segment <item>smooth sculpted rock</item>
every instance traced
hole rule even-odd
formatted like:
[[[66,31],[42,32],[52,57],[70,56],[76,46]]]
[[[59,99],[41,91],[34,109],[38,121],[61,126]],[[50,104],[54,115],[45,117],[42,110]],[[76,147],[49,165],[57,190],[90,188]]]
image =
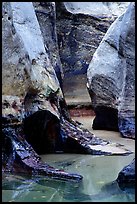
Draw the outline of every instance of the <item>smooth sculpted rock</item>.
[[[118,17],[110,27],[102,40],[93,57],[87,71],[87,77],[88,81],[87,86],[96,115],[95,119],[93,122],[93,128],[98,129],[119,130],[123,137],[135,138],[135,4],[131,2],[125,13]]]
[[[57,30],[59,49],[62,65],[63,63],[63,69],[65,74],[86,74],[87,69],[93,55],[93,54],[107,31],[112,22],[124,11],[126,10],[128,3],[112,2],[56,2],[56,10],[57,14],[56,18],[57,22]]]
[[[31,174],[41,174],[53,178],[68,180],[80,181],[83,177],[79,174],[67,173],[62,170],[56,169],[43,162],[38,154],[63,152],[67,152],[106,155],[126,155],[131,153],[131,152],[119,144],[109,142],[101,139],[82,127],[71,119],[67,107],[58,78],[56,74],[55,62],[46,49],[46,42],[49,43],[49,39],[44,41],[32,2],[3,2],[2,7],[2,56],[2,139],[2,163],[3,171]],[[46,7],[48,11],[50,7]]]
[[[55,71],[50,61],[44,45],[43,38],[33,5],[31,2],[15,2],[11,3],[3,3],[3,10],[2,33],[2,70],[2,95],[9,95],[18,96],[24,98],[29,95],[29,98],[34,100],[34,97],[39,103],[35,101],[35,105],[30,103],[25,104],[25,110],[26,114],[30,114],[40,109],[50,109],[51,112],[59,117],[59,113],[51,105],[47,99],[51,92],[58,92],[59,97],[63,97],[59,82],[56,75]],[[27,105],[29,104],[29,108]]]
[[[56,24],[56,9],[55,2],[33,2],[34,7],[38,22],[39,22],[40,27],[44,42],[44,45],[51,63],[56,73],[56,75],[60,83],[61,88],[62,88],[62,84],[63,74],[62,64],[60,60],[59,50],[58,45],[57,31]]]
[[[59,52],[64,74],[63,84],[64,92],[66,99],[68,103],[72,103],[71,101],[75,99],[77,102],[79,99],[79,104],[82,102],[86,103],[90,102],[90,98],[86,86],[87,79],[86,72],[87,74],[87,69],[95,51],[99,45],[99,44],[110,26],[115,19],[125,11],[129,3],[130,2],[56,2],[56,25],[58,40]]]
[[[31,115],[35,114],[38,110],[44,111],[48,110],[51,116],[58,121],[60,114],[57,107],[53,103],[53,97],[49,97],[55,93],[59,99],[63,97],[59,82],[57,78],[54,70],[51,64],[44,46],[43,39],[32,2],[3,2],[2,9],[3,14],[2,19],[2,86],[2,95],[3,93],[2,102],[3,106],[2,115],[2,137],[3,145],[2,160],[3,170],[10,172],[21,172],[33,174],[33,173],[40,174],[54,178],[68,180],[82,180],[82,175],[68,173],[54,168],[42,162],[32,145],[27,142],[24,133],[24,128],[23,121],[26,120],[28,121]],[[48,129],[49,133],[53,131]],[[46,114],[48,118],[48,114]]]

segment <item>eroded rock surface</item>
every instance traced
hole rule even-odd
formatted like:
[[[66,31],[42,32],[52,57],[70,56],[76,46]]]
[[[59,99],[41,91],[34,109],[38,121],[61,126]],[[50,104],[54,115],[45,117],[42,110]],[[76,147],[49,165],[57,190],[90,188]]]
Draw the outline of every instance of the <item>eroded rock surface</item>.
[[[58,42],[56,24],[56,11],[55,2],[33,2],[33,3],[35,10],[36,15],[40,26],[41,32],[43,37],[44,43],[45,48],[51,63],[56,73],[56,75],[60,83],[61,88],[62,88],[62,84],[63,74],[62,64],[60,60],[60,58],[58,46]]]
[[[104,2],[68,2],[60,2],[56,3],[57,19],[57,31],[59,48],[61,60],[65,74],[70,73],[76,74],[79,73],[86,73],[86,71],[93,55],[93,54],[101,41],[104,35],[113,21],[115,20],[117,16],[121,14],[126,8],[128,4],[121,4],[119,1],[119,4],[115,2],[112,6],[111,2],[108,3]],[[119,9],[121,5],[122,9]]]
[[[39,23],[36,16],[32,2],[3,2],[2,35],[2,89],[2,108],[2,130],[3,134],[2,138],[4,146],[3,147],[3,170],[12,171],[21,171],[32,173],[32,172],[55,178],[68,180],[69,179],[80,181],[82,179],[82,175],[67,173],[54,168],[42,162],[38,154],[38,153],[57,152],[55,151],[82,153],[81,152],[93,154],[103,154],[111,155],[115,154],[124,155],[132,153],[120,145],[102,140],[83,128],[72,120],[67,110],[67,106],[63,97],[62,89],[57,76],[56,75],[57,71],[55,65],[57,61],[53,59],[53,55],[51,56],[46,49],[46,42],[49,46],[49,39],[45,40],[46,36],[43,38]],[[48,12],[50,8],[55,9],[49,6],[53,5],[49,3]],[[64,144],[59,145],[60,141]],[[42,142],[44,146],[40,146]],[[54,34],[56,37],[56,32]],[[60,145],[62,149],[59,148]],[[36,146],[37,139],[38,141]]]
[[[125,13],[118,17],[115,21],[110,27],[101,42],[94,55],[88,68],[87,74],[88,82],[87,86],[89,91],[94,109],[97,114],[96,118],[93,123],[94,129],[110,129],[115,130],[119,129],[123,137],[135,138],[135,4],[131,3],[128,7]],[[107,113],[111,107],[112,110],[110,118]],[[101,115],[100,109],[107,109]],[[100,113],[101,121],[98,116],[98,111]]]
[[[31,2],[13,2],[9,3],[4,1],[3,5],[2,38],[3,41],[2,46],[3,55],[2,56],[2,77],[3,109],[2,113],[3,133],[3,155],[3,166],[5,170],[12,171],[21,171],[21,167],[24,171],[40,173],[49,176],[67,180],[66,175],[70,176],[70,174],[62,171],[57,170],[41,161],[38,155],[32,147],[26,140],[23,129],[23,120],[40,110],[47,110],[56,117],[59,118],[60,114],[57,107],[53,103],[53,99],[52,95],[57,94],[59,98],[63,97],[59,82],[44,47],[43,39],[35,13],[33,5]],[[83,176],[77,175],[71,176],[72,180],[81,180]]]
[[[63,85],[65,97],[66,97],[68,104],[72,103],[74,100],[74,105],[79,99],[79,103],[87,104],[90,100],[89,95],[87,91],[86,85],[87,79],[86,72],[87,74],[87,69],[95,51],[99,45],[99,44],[107,31],[109,27],[112,23],[121,13],[125,11],[129,2],[56,2],[56,21],[58,41],[60,58],[61,60],[64,73]]]
[[[3,3],[3,20],[2,24],[3,28],[2,38],[3,43],[2,46],[3,53],[2,66],[2,95],[16,95],[23,98],[28,94],[31,98],[39,100],[39,104],[31,105],[36,110],[31,110],[34,112],[38,110],[38,108],[45,109],[48,107],[52,111],[57,114],[57,113],[51,105],[45,98],[47,98],[51,92],[58,92],[59,97],[63,97],[58,80],[56,76],[55,71],[51,64],[44,46],[43,39],[38,21],[37,20],[33,5],[34,4],[26,2],[20,3],[14,2],[9,4]],[[25,108],[26,113],[27,111],[27,104]],[[26,14],[26,8],[28,12]],[[29,112],[31,109],[29,106]]]

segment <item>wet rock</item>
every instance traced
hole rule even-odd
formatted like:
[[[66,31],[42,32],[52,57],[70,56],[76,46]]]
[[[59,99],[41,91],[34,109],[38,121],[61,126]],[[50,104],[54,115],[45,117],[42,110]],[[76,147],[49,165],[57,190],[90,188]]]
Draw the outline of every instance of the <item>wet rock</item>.
[[[101,42],[94,55],[88,68],[87,75],[88,82],[87,85],[91,98],[92,104],[95,110],[95,113],[100,111],[98,109],[100,107],[105,107],[106,111],[102,117],[101,121],[106,120],[107,112],[109,112],[109,108],[113,109],[111,110],[112,118],[114,118],[115,123],[114,126],[118,126],[122,136],[130,138],[135,138],[135,77],[134,73],[135,69],[135,6],[132,2],[128,7],[125,13],[118,17],[115,21],[110,27]],[[96,119],[96,127],[106,129],[106,123],[99,123],[98,112],[95,121]],[[118,110],[118,121],[116,118],[115,110]],[[108,123],[108,130],[112,122],[110,119],[110,124]]]
[[[23,127],[25,135],[25,139],[31,144],[34,149],[38,154],[53,153],[79,153],[97,155],[126,155],[132,153],[132,152],[128,150],[119,144],[113,143],[109,141],[101,139],[90,132],[86,129],[82,128],[79,124],[75,122],[70,119],[66,118],[61,115],[61,116],[60,120],[48,110],[41,110],[43,111],[38,111],[35,113],[31,115],[24,120],[24,127]]]
[[[96,155],[127,155],[132,153],[131,151],[127,150],[124,146],[117,143],[114,143],[110,141],[102,139],[92,133],[86,129],[77,124],[75,121],[69,121],[62,117],[61,120],[61,134],[63,141],[64,139],[63,144],[64,152],[69,153],[69,152],[76,153],[80,153]]]
[[[134,158],[131,163],[123,168],[118,175],[117,180],[118,183],[121,188],[124,189],[127,187],[135,187],[135,158]]]
[[[119,129],[123,137],[134,139],[135,139],[135,117],[132,112],[132,115],[127,112],[129,111],[126,111],[126,116],[125,113],[123,115],[120,111],[119,115],[118,122]]]
[[[41,175],[62,180],[66,180],[79,181],[82,179],[82,176],[78,174],[68,173],[62,170],[56,169],[53,167],[47,164],[42,162],[41,158],[39,156],[34,150],[31,146],[25,139],[24,135],[21,134],[20,129],[20,128],[15,130],[15,128],[9,128],[4,128],[3,130],[3,134],[5,134],[4,138],[6,138],[10,139],[13,147],[14,154],[14,158],[11,160],[12,159],[8,157],[8,163],[5,164],[6,168],[4,168],[4,171],[8,171],[16,173],[27,173],[31,175],[33,174],[36,175]],[[19,134],[20,132],[20,136],[19,138]],[[9,169],[9,165],[10,163],[10,167]],[[12,152],[13,151],[9,152],[12,153]]]

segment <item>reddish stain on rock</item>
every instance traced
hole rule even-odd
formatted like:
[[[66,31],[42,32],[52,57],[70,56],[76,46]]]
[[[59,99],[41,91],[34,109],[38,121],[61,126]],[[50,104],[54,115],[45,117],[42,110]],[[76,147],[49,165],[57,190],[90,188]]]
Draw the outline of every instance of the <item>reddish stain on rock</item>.
[[[69,110],[71,117],[75,117],[86,116],[95,116],[95,112],[91,109],[83,108],[73,108],[69,109]]]

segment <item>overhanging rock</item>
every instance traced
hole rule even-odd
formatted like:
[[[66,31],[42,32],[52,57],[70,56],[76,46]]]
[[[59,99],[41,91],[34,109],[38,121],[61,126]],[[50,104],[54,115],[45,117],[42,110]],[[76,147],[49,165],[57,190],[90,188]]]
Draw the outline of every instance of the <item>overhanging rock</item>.
[[[101,42],[95,53],[88,68],[87,74],[88,82],[87,86],[91,97],[93,107],[97,113],[95,120],[93,122],[93,127],[96,129],[106,129],[117,130],[118,128],[122,136],[125,137],[135,139],[135,6],[134,2],[131,2],[128,7],[126,11],[114,21],[108,30]],[[99,114],[98,113],[100,108],[105,111]],[[110,117],[106,114],[111,108]]]

